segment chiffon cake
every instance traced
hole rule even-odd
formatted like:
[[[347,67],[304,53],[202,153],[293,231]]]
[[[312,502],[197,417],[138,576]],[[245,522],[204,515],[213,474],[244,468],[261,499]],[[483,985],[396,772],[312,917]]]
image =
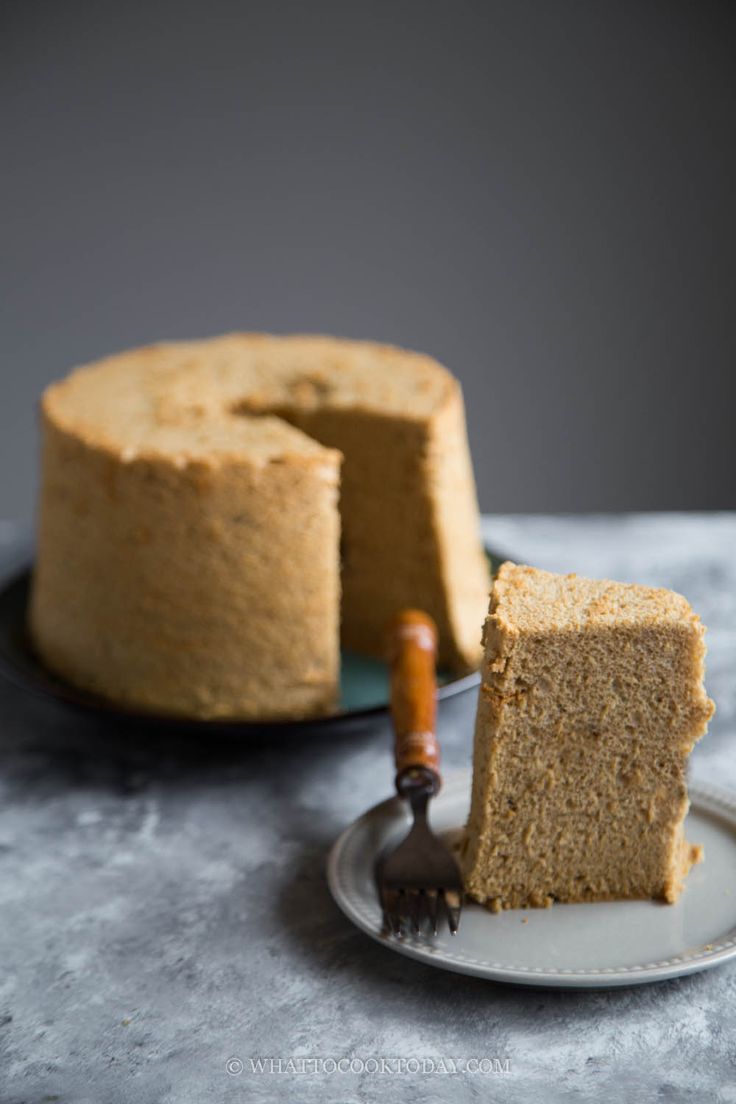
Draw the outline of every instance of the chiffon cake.
[[[78,369],[46,390],[42,403],[43,456],[37,551],[30,612],[31,637],[43,661],[64,679],[127,707],[204,718],[284,719],[317,716],[336,709],[341,646],[370,655],[382,656],[386,623],[401,607],[419,607],[432,614],[440,633],[440,662],[460,673],[477,667],[481,657],[480,630],[491,580],[479,535],[479,520],[460,386],[453,376],[433,358],[390,346],[312,336],[233,334],[210,340],[159,344],[122,353]]]
[[[461,849],[467,893],[493,910],[550,905],[554,901],[577,902],[624,898],[678,899],[687,869],[700,858],[700,849],[685,841],[683,824],[688,807],[686,764],[694,744],[704,733],[714,707],[704,691],[704,628],[683,597],[667,590],[555,574],[505,562],[495,578],[483,636],[485,649],[475,732],[471,809]]]

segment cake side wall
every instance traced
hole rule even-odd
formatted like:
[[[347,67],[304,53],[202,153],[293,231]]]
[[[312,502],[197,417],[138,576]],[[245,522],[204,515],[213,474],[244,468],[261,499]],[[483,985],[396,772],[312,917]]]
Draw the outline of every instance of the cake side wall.
[[[125,704],[184,715],[262,717],[318,714],[334,706],[338,680],[339,534],[337,458],[285,458],[281,463],[185,463],[180,467],[170,460],[140,457],[128,463],[82,442],[45,418],[37,559],[29,622],[36,647],[49,666],[76,684]]]

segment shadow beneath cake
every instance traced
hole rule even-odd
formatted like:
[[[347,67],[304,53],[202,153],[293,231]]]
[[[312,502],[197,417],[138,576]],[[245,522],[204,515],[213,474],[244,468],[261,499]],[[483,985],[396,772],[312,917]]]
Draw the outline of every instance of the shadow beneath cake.
[[[268,783],[271,778],[293,775],[312,777],[320,769],[340,759],[339,748],[350,755],[372,745],[388,747],[390,738],[387,720],[351,729],[349,739],[336,740],[333,732],[295,730],[274,740],[265,729],[244,741],[222,738],[186,725],[153,725],[119,718],[113,714],[76,711],[22,692],[0,679],[0,712],[4,720],[0,737],[0,763],[5,774],[44,777],[48,795],[79,784],[128,795],[152,787],[197,786],[223,777]]]

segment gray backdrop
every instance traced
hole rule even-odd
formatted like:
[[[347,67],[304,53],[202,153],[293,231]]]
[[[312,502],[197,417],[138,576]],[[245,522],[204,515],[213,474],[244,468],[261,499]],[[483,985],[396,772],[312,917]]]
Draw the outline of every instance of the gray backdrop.
[[[464,383],[482,507],[502,511],[733,507],[732,382],[736,350],[734,197],[736,185],[736,5],[727,3],[583,2],[297,2],[7,2],[0,9],[2,408],[0,412],[0,516],[30,513],[35,479],[35,400],[43,384],[80,361],[152,339],[204,335],[235,328],[326,332],[387,340],[429,351],[447,363]]]

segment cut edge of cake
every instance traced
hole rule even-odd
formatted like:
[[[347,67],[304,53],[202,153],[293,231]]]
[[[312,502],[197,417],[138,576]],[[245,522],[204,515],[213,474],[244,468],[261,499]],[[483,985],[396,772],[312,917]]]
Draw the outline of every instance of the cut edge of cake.
[[[689,806],[685,777],[686,757],[704,733],[714,708],[703,687],[704,627],[683,596],[667,590],[552,573],[506,562],[495,575],[483,637],[485,648],[475,733],[471,809],[460,851],[468,894],[496,911],[506,907],[542,907],[557,899],[571,901],[658,897],[672,903],[680,894],[688,869],[702,858],[702,849],[685,841],[683,823]],[[595,798],[611,803],[608,833],[603,819],[597,840],[617,843],[631,854],[632,874],[627,885],[623,863],[612,861],[611,879],[585,859],[569,828],[578,816],[578,832],[584,834],[593,818],[602,816]],[[562,855],[569,854],[572,866],[567,884],[545,849],[544,830]],[[642,842],[642,852],[623,833],[623,810],[630,812]],[[647,702],[636,698],[637,679],[652,690],[649,721],[643,715]],[[617,661],[607,675],[598,658],[613,646]],[[565,771],[578,774],[589,788],[577,794]],[[539,805],[542,837],[536,836],[533,800]],[[595,762],[612,777],[595,782]],[[668,658],[679,668],[678,676],[667,669]],[[596,832],[588,840],[595,851]],[[545,886],[545,861],[550,872]]]

